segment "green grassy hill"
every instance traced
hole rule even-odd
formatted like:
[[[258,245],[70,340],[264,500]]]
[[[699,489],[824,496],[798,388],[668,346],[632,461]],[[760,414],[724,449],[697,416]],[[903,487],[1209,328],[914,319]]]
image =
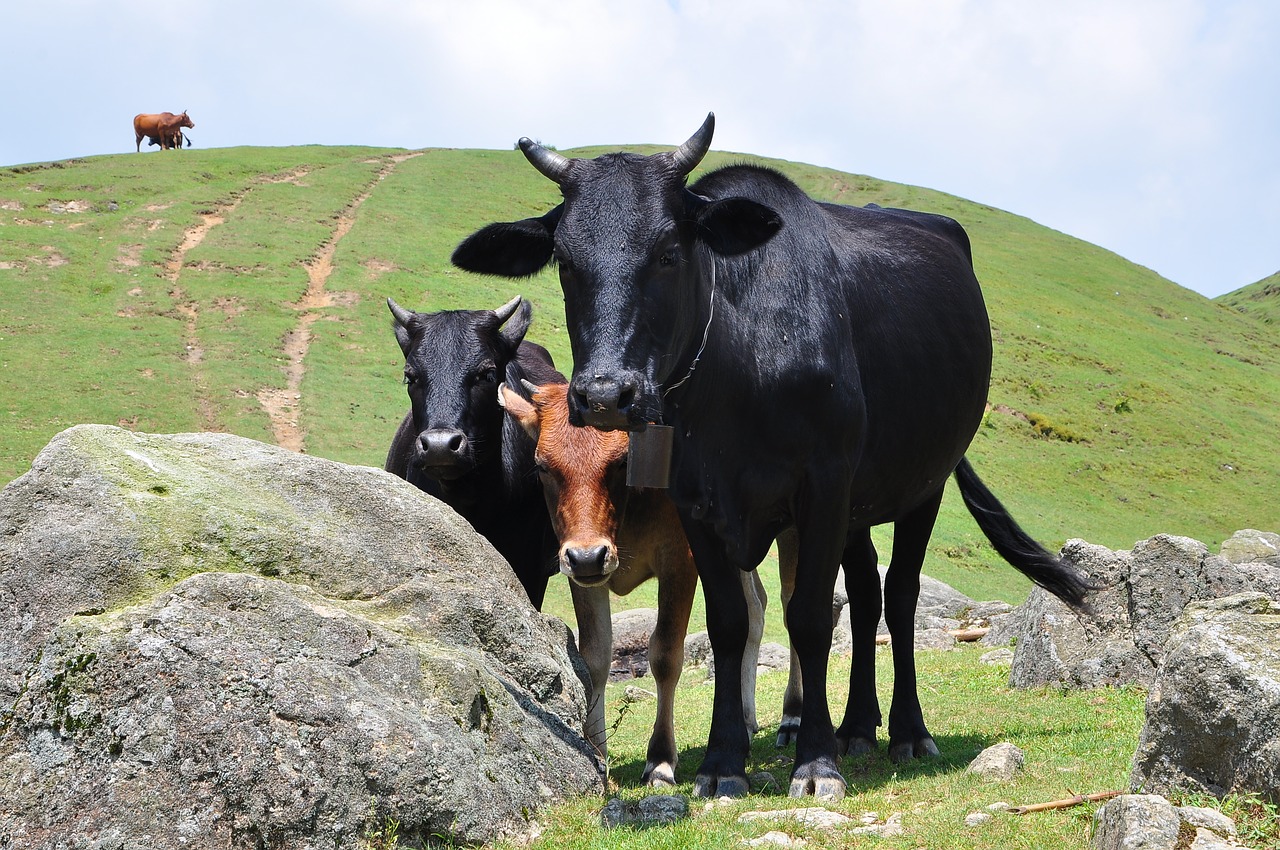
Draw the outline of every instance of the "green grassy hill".
[[[1266,324],[1274,326],[1280,325],[1280,271],[1262,280],[1216,298],[1216,302],[1257,318]]]
[[[520,292],[536,306],[531,338],[548,346],[565,372],[571,367],[558,284],[552,272],[521,282],[475,277],[450,267],[447,257],[460,239],[485,223],[540,214],[557,202],[557,191],[514,151],[247,147],[98,157],[0,171],[0,483],[21,474],[52,435],[73,423],[100,422],[151,432],[225,430],[347,462],[379,466],[406,403],[385,297],[417,310],[495,307]],[[1052,549],[1077,536],[1118,549],[1162,531],[1196,537],[1213,546],[1239,527],[1280,529],[1280,453],[1274,451],[1280,407],[1280,341],[1273,325],[1199,296],[1111,253],[1005,212],[940,193],[810,166],[773,162],[819,199],[901,206],[951,215],[969,229],[996,336],[992,409],[969,452],[975,467],[1028,530]],[[979,598],[1021,599],[1027,585],[994,555],[953,493],[947,498],[926,571]],[[745,158],[713,152],[704,168]]]

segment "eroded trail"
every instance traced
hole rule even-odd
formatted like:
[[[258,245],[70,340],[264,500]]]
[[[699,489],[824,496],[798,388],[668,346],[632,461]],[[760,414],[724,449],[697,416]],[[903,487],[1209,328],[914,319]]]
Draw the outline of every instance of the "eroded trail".
[[[284,344],[286,384],[284,388],[263,388],[256,395],[270,421],[276,445],[298,452],[306,452],[305,433],[299,423],[301,408],[301,388],[305,373],[305,363],[312,338],[312,325],[324,315],[319,311],[337,304],[349,305],[355,301],[353,295],[331,293],[325,288],[333,267],[332,261],[338,244],[352,229],[358,209],[372,194],[376,185],[390,175],[400,163],[422,154],[410,153],[392,157],[365,190],[344,209],[331,236],[304,265],[308,274],[308,287],[299,300],[291,305],[299,313],[297,325],[285,335]]]
[[[178,282],[188,253],[202,243],[211,230],[225,221],[225,216],[237,207],[242,196],[235,196],[231,201],[216,207],[214,211],[202,214],[200,222],[187,230],[182,241],[164,264],[164,278],[170,283],[169,296],[173,303],[173,309],[184,321],[183,343],[185,348],[184,360],[191,366],[200,428],[204,431],[224,431],[217,421],[216,410],[211,400],[202,366],[204,351],[198,336],[199,302],[189,297]]]

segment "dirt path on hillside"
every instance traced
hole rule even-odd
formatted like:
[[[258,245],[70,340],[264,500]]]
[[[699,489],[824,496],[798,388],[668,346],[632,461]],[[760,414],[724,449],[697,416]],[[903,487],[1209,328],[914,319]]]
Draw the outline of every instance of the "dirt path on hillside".
[[[187,253],[202,243],[211,230],[225,221],[225,217],[240,204],[241,195],[209,212],[201,214],[201,221],[187,230],[182,241],[164,264],[164,276],[170,285],[169,295],[173,303],[173,311],[184,320],[183,342],[185,347],[183,358],[191,367],[195,389],[199,426],[202,431],[223,431],[217,420],[216,410],[211,400],[203,369],[204,351],[198,336],[199,304],[196,300],[187,298],[185,291],[178,283]]]
[[[299,314],[297,325],[284,337],[286,387],[282,388],[264,388],[257,393],[258,400],[269,417],[276,445],[298,452],[305,452],[305,432],[298,423],[301,409],[301,388],[305,373],[305,363],[312,339],[312,325],[324,315],[319,311],[339,303],[352,304],[354,299],[341,300],[341,296],[328,292],[325,285],[333,269],[332,261],[338,244],[352,229],[358,209],[372,194],[378,183],[390,175],[400,163],[422,154],[410,153],[391,157],[364,192],[351,201],[340,215],[333,233],[312,258],[304,263],[308,276],[308,286],[298,301],[291,305]]]

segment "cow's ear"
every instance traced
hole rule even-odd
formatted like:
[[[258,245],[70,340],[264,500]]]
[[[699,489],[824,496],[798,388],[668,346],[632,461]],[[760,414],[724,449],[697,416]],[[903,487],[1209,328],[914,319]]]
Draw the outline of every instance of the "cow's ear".
[[[539,434],[539,421],[536,408],[534,404],[509,387],[507,383],[503,382],[498,386],[499,402],[509,416],[515,419],[530,437],[537,441]]]
[[[775,210],[754,201],[739,197],[710,201],[700,198],[695,207],[695,219],[698,224],[698,237],[715,252],[727,256],[744,253],[764,244],[781,229],[783,221]]]
[[[509,277],[525,277],[535,274],[551,261],[554,249],[553,234],[560,218],[563,205],[559,205],[544,216],[515,222],[490,224],[465,239],[454,251],[451,260],[454,265],[467,271]]]

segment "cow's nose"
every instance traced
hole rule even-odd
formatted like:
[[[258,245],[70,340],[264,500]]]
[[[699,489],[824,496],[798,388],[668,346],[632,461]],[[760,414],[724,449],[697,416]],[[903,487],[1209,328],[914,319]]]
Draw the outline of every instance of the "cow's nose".
[[[638,383],[634,376],[619,378],[601,375],[591,375],[575,379],[571,394],[573,419],[602,430],[615,430],[627,427],[631,409],[636,399]]]
[[[565,550],[565,559],[572,575],[576,576],[591,577],[599,576],[604,573],[608,555],[608,548],[602,545],[591,547],[570,547]]]
[[[469,445],[466,435],[461,430],[451,429],[433,429],[420,434],[420,442],[424,456],[425,464],[431,465],[449,464],[461,459],[466,455]]]

